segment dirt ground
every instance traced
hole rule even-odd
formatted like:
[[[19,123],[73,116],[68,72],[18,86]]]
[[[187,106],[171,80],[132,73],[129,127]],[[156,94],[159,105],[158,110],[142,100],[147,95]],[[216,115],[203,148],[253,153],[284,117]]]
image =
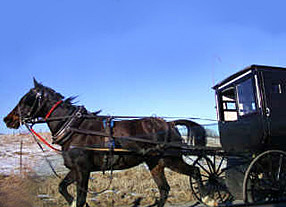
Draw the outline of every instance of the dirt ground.
[[[56,206],[58,207],[69,206],[58,192],[57,188],[59,181],[58,179],[53,177],[40,178],[30,177],[28,174],[22,177],[18,175],[13,175],[0,177],[0,207],[13,207],[17,206],[26,207],[49,207]],[[114,176],[113,184],[103,193],[99,195],[89,194],[87,198],[87,201],[91,207],[96,206],[134,206],[135,201],[140,200],[140,206],[147,206],[153,204],[156,199],[159,195],[156,187],[149,178],[149,175],[140,166],[141,170],[135,168],[123,173],[116,173]],[[173,189],[172,189],[166,206],[187,206],[194,203],[190,191],[181,189],[182,185],[178,184],[174,184],[171,180],[170,184]],[[106,188],[108,183],[108,176],[98,175],[94,174],[89,184],[90,191],[99,191]],[[75,196],[75,187],[71,186],[68,190]],[[139,183],[135,178],[136,177],[141,179],[146,178]],[[169,174],[168,179],[170,179]]]
[[[1,142],[0,147],[0,207],[13,207],[17,206],[26,207],[51,207],[55,206],[60,207],[69,206],[58,192],[58,185],[61,180],[53,176],[51,171],[44,159],[43,154],[36,144],[33,141],[30,135],[24,134],[19,135],[0,135]],[[113,173],[113,178],[111,186],[103,193],[99,195],[89,194],[87,200],[90,206],[134,206],[134,202],[140,200],[140,206],[147,206],[153,204],[155,200],[159,197],[159,192],[150,174],[145,165],[141,165],[134,168]],[[190,206],[195,203],[190,190],[189,178],[166,169],[166,175],[171,187],[170,194],[166,206]],[[103,175],[102,172],[92,173],[89,184],[90,191],[97,192],[108,187],[109,179],[109,172]],[[45,154],[52,163],[58,173],[63,177],[67,171],[63,166],[61,157],[49,150],[45,149]],[[68,188],[72,195],[75,195],[75,185]],[[50,134],[44,134],[47,138]],[[22,141],[22,150],[21,147],[21,139]]]

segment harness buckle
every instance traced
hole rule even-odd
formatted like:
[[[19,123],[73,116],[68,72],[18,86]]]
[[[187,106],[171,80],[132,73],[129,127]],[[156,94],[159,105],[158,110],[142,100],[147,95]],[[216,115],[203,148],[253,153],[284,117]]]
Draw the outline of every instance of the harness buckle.
[[[82,117],[82,113],[79,111],[78,112],[77,111],[75,115],[77,118],[81,118]]]

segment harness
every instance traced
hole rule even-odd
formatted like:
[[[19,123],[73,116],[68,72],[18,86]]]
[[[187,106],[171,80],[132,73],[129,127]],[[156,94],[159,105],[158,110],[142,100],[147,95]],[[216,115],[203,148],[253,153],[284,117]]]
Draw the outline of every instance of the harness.
[[[114,119],[121,118],[141,118],[139,117],[129,117],[125,116],[107,117],[103,117],[106,118],[102,120],[104,127],[104,131],[96,131],[85,129],[80,128],[81,123],[87,118],[95,118],[100,111],[94,113],[90,113],[82,106],[77,106],[71,115],[64,116],[60,117],[50,117],[57,107],[59,107],[63,102],[63,100],[57,101],[43,118],[32,118],[36,116],[33,112],[38,113],[43,107],[45,100],[41,102],[42,98],[42,94],[37,92],[36,98],[31,109],[29,113],[30,117],[21,118],[21,114],[20,119],[26,126],[31,133],[35,136],[39,138],[42,142],[50,148],[56,151],[60,151],[49,144],[45,139],[35,132],[32,128],[35,123],[44,123],[54,121],[61,121],[65,120],[58,130],[52,136],[52,143],[62,145],[71,139],[72,135],[76,133],[99,136],[104,138],[104,144],[99,147],[105,147],[104,151],[108,150],[112,154],[117,151],[115,141],[116,138],[120,138],[129,141],[133,141],[142,143],[151,144],[155,145],[156,147],[147,150],[143,149],[139,151],[136,149],[129,149],[125,152],[134,152],[145,155],[153,151],[159,154],[166,149],[170,147],[181,148],[183,146],[179,143],[169,143],[170,140],[166,140],[170,135],[165,137],[164,142],[156,140],[155,141],[156,135],[160,133],[154,131],[149,135],[153,135],[153,140],[149,140],[139,136],[114,136],[113,131],[114,123]],[[19,107],[19,115],[21,111]],[[91,148],[94,146],[86,146]],[[170,133],[170,128],[167,132]],[[81,147],[79,146],[71,146],[74,147]],[[38,105],[38,108],[34,107]],[[30,123],[31,125],[26,124]]]
[[[41,142],[53,150],[57,152],[58,152],[62,151],[58,149],[49,144],[45,139],[32,128],[35,123],[38,123],[43,122],[36,118],[33,118],[42,108],[44,105],[45,104],[41,104],[42,96],[42,94],[41,93],[37,93],[36,96],[36,98],[32,106],[30,111],[28,113],[28,118],[24,118],[24,120],[21,116],[21,110],[19,106],[18,109],[20,116],[20,122],[24,124],[28,130],[33,136],[37,143],[40,147],[42,149],[41,145],[40,144],[37,140],[36,137],[41,140]],[[61,101],[56,102],[46,115],[45,117],[45,121],[48,119],[53,112],[63,101],[64,100],[59,100]],[[31,123],[31,125],[28,125],[28,123]],[[36,112],[33,113],[33,110],[34,111]],[[37,107],[37,108],[34,107],[38,106]],[[37,103],[38,101],[38,105]]]
[[[58,107],[63,103],[63,99],[54,104],[46,115],[44,119],[34,118],[21,118],[21,122],[23,122],[29,131],[33,136],[38,138],[43,143],[48,147],[55,151],[60,152],[60,150],[56,148],[51,145],[39,134],[33,129],[33,125],[39,123],[45,123],[49,121],[55,121],[66,120],[64,123],[56,133],[52,135],[52,144],[57,144],[62,145],[71,139],[73,134],[81,132],[79,127],[85,118],[89,118],[91,117],[93,118],[102,111],[99,111],[89,114],[88,113],[84,106],[77,106],[71,115],[60,117],[50,118],[51,115],[55,110]],[[28,115],[31,116],[32,114],[33,111],[39,112],[39,109],[35,108],[36,105],[38,105],[38,108],[42,109],[40,102],[42,95],[37,93],[36,98]],[[113,129],[113,122],[111,117],[105,119],[104,126],[107,136],[108,132],[112,133]],[[108,137],[108,141],[107,145],[110,149],[114,149],[115,143],[112,137],[111,133]],[[20,115],[21,113],[20,107],[18,108]],[[30,123],[30,125],[27,124]]]
[[[29,117],[23,119],[21,116],[21,110],[19,106],[18,108],[20,116],[20,120],[27,128],[32,135],[35,141],[43,152],[45,151],[39,141],[43,142],[44,144],[58,153],[61,153],[61,150],[58,149],[49,144],[45,139],[32,128],[34,124],[39,123],[44,123],[48,121],[51,121],[67,119],[57,132],[52,136],[53,144],[57,144],[62,145],[69,140],[70,140],[73,134],[77,132],[72,129],[78,129],[80,125],[86,117],[94,117],[102,111],[99,111],[89,114],[88,113],[84,106],[78,106],[71,115],[63,117],[50,118],[51,115],[59,105],[63,103],[63,99],[55,103],[46,115],[44,119],[33,118],[38,112],[42,109],[43,105],[41,107],[41,99],[42,95],[37,93],[36,98],[34,102],[28,115]],[[109,131],[109,140],[108,144],[109,148],[109,155],[104,157],[104,164],[102,169],[104,174],[109,165],[111,169],[110,180],[108,187],[100,192],[96,192],[96,194],[100,194],[106,191],[110,186],[112,182],[112,177],[113,167],[112,165],[114,161],[114,154],[115,142],[113,138],[113,128],[114,124],[112,118],[113,117],[109,117],[104,120],[104,127],[107,134]],[[45,160],[46,160],[56,177],[60,178],[60,177],[55,170],[50,161],[45,155]],[[37,104],[39,106],[36,108]]]
[[[57,120],[61,120],[63,118],[52,119],[50,117],[51,115],[58,106],[63,103],[63,100],[60,100],[55,103],[46,115],[44,119],[45,120],[34,118],[33,117],[42,109],[43,105],[44,104],[41,105],[42,94],[37,93],[36,98],[31,108],[30,112],[28,112],[28,116],[32,116],[32,118],[22,118],[20,119],[25,125],[32,135],[38,137],[45,145],[54,150],[59,152],[60,150],[55,148],[48,143],[40,134],[36,133],[34,129],[32,128],[34,124],[39,123],[43,123],[49,121],[50,119],[53,121]],[[83,114],[87,113],[87,110],[82,106],[78,106],[75,110],[71,115],[66,117],[68,119],[67,120],[56,133],[52,136],[52,140],[53,140],[52,144],[59,144],[61,145],[65,143],[65,142],[69,140],[73,132],[69,129],[72,127],[78,127],[81,123],[83,120]],[[19,112],[20,115],[22,111],[18,108]],[[32,113],[33,111],[35,111],[33,116]],[[26,124],[31,122],[31,125]],[[37,104],[39,106],[36,108]]]
[[[52,135],[53,143],[53,144],[57,144],[62,145],[70,139],[72,134],[75,133],[70,129],[73,128],[78,128],[81,123],[82,123],[83,119],[83,114],[87,113],[87,110],[82,106],[80,106],[75,109],[75,111],[69,117],[68,119],[56,133],[57,134]]]

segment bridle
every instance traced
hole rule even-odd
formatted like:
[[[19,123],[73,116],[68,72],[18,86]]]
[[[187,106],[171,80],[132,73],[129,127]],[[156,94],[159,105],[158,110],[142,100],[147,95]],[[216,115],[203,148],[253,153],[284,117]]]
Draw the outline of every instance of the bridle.
[[[37,92],[36,95],[36,96],[30,111],[29,111],[27,115],[31,117],[32,118],[34,118],[37,114],[42,108],[44,104],[41,104],[42,97],[42,93]]]
[[[28,112],[26,117],[22,117],[22,114],[20,104],[17,106],[19,115],[20,123],[22,125],[24,124],[30,133],[33,135],[34,139],[37,143],[42,150],[42,148],[40,144],[36,139],[37,136],[45,145],[54,150],[58,152],[60,152],[60,150],[56,148],[55,148],[46,141],[42,136],[35,132],[34,128],[33,130],[33,125],[36,123],[42,123],[36,116],[43,108],[45,104],[46,100],[42,101],[43,92],[39,93],[40,92],[37,92],[35,98],[35,99],[29,112]],[[60,100],[55,103],[45,116],[45,118],[44,120],[46,121],[57,107],[64,101],[62,100]]]
[[[36,117],[41,110],[42,110],[45,105],[46,101],[47,102],[44,98],[43,100],[43,96],[45,96],[43,91],[39,92],[36,92],[36,95],[34,101],[30,110],[25,117],[22,116],[22,112],[20,105],[18,105],[18,111],[20,118],[20,122],[21,124],[25,123],[34,124],[40,121],[41,122],[38,117]],[[55,109],[64,101],[62,99],[56,102],[45,116],[44,120],[46,121],[50,116]]]
[[[59,151],[59,150],[50,145],[46,140],[33,130],[34,124],[51,122],[54,121],[60,121],[60,126],[57,131],[52,133],[53,144],[57,144],[62,145],[70,139],[74,133],[73,129],[77,128],[85,118],[94,118],[97,114],[101,112],[101,110],[91,114],[88,114],[87,110],[83,106],[79,106],[73,107],[73,112],[69,115],[58,117],[50,117],[57,107],[63,103],[62,99],[53,104],[49,111],[45,115],[41,114],[41,117],[36,117],[42,109],[46,106],[47,98],[43,99],[43,96],[46,97],[48,96],[43,91],[36,93],[33,103],[26,117],[22,117],[20,104],[18,105],[19,117],[21,125],[24,124],[32,135],[39,138],[43,143],[54,150]]]
[[[36,116],[43,107],[44,105],[44,103],[41,104],[42,96],[43,96],[42,93],[44,92],[38,93],[40,92],[36,92],[35,98],[32,105],[31,109],[29,111],[25,116],[24,118],[22,115],[22,110],[20,104],[18,105],[18,109],[19,117],[21,125],[24,123],[34,123],[35,120],[34,120]]]
[[[53,143],[59,144],[61,145],[71,138],[72,133],[70,128],[78,126],[84,119],[83,115],[87,115],[87,110],[82,106],[78,106],[73,108],[73,112],[67,116],[57,117],[50,117],[51,115],[59,105],[63,103],[62,98],[54,103],[50,109],[45,115],[41,114],[41,117],[37,117],[41,111],[46,105],[45,103],[49,100],[47,98],[43,99],[43,96],[46,97],[48,96],[44,94],[44,90],[40,93],[38,92],[35,96],[34,100],[29,112],[27,113],[26,117],[22,117],[20,103],[18,107],[20,119],[21,124],[24,124],[31,133],[32,134],[40,139],[44,144],[49,146],[49,148],[56,149],[47,143],[47,141],[34,131],[33,128],[34,124],[51,122],[54,121],[61,121],[59,127],[56,132],[53,132],[52,135]]]

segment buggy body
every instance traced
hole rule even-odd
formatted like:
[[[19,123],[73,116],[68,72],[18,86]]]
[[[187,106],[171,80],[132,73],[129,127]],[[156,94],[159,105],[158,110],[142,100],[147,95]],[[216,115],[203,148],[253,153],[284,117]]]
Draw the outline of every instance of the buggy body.
[[[252,65],[232,75],[213,87],[216,93],[216,99],[218,122],[221,143],[224,150],[228,152],[257,152],[269,149],[279,149],[284,150],[286,147],[286,87],[286,68],[258,65]]]

